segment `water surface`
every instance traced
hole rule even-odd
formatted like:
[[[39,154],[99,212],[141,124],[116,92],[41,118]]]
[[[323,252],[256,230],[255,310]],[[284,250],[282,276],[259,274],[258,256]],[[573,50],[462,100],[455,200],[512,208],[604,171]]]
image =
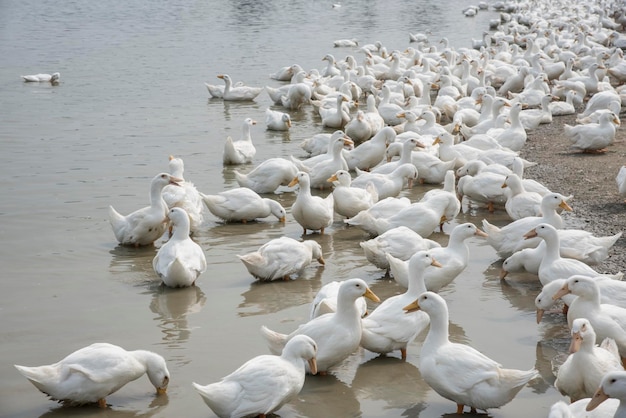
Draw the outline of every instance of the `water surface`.
[[[190,384],[215,382],[250,358],[268,351],[258,331],[261,324],[286,333],[308,319],[309,302],[325,282],[361,276],[383,300],[403,290],[365,259],[357,242],[368,238],[362,231],[336,223],[323,235],[305,235],[289,214],[285,226],[271,218],[245,225],[224,225],[212,216],[196,239],[205,251],[210,267],[193,289],[172,290],[161,287],[150,265],[156,250],[118,247],[107,219],[108,204],[125,214],[146,205],[150,178],[166,169],[170,153],[185,159],[185,177],[208,195],[236,186],[232,168],[222,166],[221,153],[226,135],[238,136],[246,116],[260,121],[251,132],[258,151],[254,164],[272,156],[304,156],[299,144],[302,139],[325,130],[311,109],[291,113],[295,126],[287,134],[264,131],[264,109],[272,104],[265,93],[252,103],[227,103],[209,98],[203,83],[219,84],[216,74],[225,73],[252,86],[281,85],[267,76],[282,67],[296,63],[306,69],[323,68],[322,56],[332,52],[339,60],[352,53],[360,62],[362,54],[353,49],[332,49],[333,39],[356,38],[365,44],[380,41],[390,50],[407,48],[409,32],[429,32],[433,45],[445,36],[455,48],[470,47],[472,38],[479,38],[495,13],[483,12],[471,20],[460,13],[467,1],[342,1],[340,9],[331,9],[330,2],[292,1],[148,1],[69,2],[4,0],[0,7],[0,94],[0,149],[3,155],[1,217],[3,288],[0,298],[0,416],[16,418],[77,416],[146,417],[194,417],[213,416]],[[548,317],[540,327],[535,324],[533,300],[540,286],[534,276],[516,275],[506,282],[498,281],[498,257],[479,239],[471,239],[472,264],[443,294],[450,307],[452,339],[468,343],[510,368],[539,367],[545,378],[524,389],[510,405],[489,412],[492,417],[546,416],[549,406],[561,397],[551,386],[550,359],[568,344],[561,317]],[[455,412],[455,405],[432,392],[420,377],[417,365],[423,335],[410,345],[408,362],[358,351],[335,376],[308,378],[300,398],[279,410],[282,417],[434,417]],[[13,368],[13,364],[36,365],[53,363],[73,351],[96,341],[115,343],[129,349],[146,348],[166,357],[172,377],[167,397],[155,398],[147,378],[140,378],[107,399],[111,408],[62,408],[42,395]],[[320,242],[327,262],[325,268],[313,263],[301,280],[258,285],[235,256],[256,249],[264,242],[283,235]],[[504,225],[504,215],[475,211],[463,215],[433,238],[445,243],[454,224],[470,221],[479,225],[483,217]],[[23,83],[18,75],[60,71],[61,85]],[[292,193],[273,196],[288,210],[295,199]],[[418,186],[402,194],[417,200],[428,188]]]

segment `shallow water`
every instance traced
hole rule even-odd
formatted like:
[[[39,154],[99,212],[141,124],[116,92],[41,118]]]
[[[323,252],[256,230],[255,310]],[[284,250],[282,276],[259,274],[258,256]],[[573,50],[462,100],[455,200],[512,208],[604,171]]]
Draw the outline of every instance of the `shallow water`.
[[[322,244],[327,266],[311,265],[300,280],[257,284],[235,256],[256,249],[267,240],[284,235],[301,239],[301,229],[289,215],[285,226],[271,218],[244,225],[225,225],[210,216],[205,230],[195,238],[205,251],[210,267],[193,288],[172,291],[161,287],[150,265],[156,250],[118,247],[106,217],[109,204],[125,214],[147,204],[149,181],[157,172],[167,171],[167,158],[171,153],[185,159],[185,177],[208,195],[236,186],[232,168],[222,167],[221,154],[226,135],[239,136],[243,119],[251,116],[259,122],[251,132],[258,151],[254,164],[272,156],[305,156],[299,145],[302,139],[325,130],[310,109],[292,113],[293,127],[288,134],[264,131],[264,109],[271,104],[265,92],[253,103],[229,103],[209,98],[203,83],[219,84],[216,74],[225,72],[249,85],[280,85],[267,76],[281,67],[297,63],[306,69],[323,67],[322,57],[329,52],[342,59],[348,53],[363,58],[356,50],[331,48],[333,39],[356,38],[365,44],[380,40],[389,50],[409,47],[408,32],[430,31],[433,44],[446,35],[455,47],[470,47],[470,38],[479,38],[494,13],[481,11],[475,19],[464,18],[460,11],[471,2],[344,1],[340,9],[332,9],[329,2],[283,1],[180,2],[65,2],[8,0],[0,5],[0,93],[0,131],[4,198],[0,202],[3,284],[0,300],[0,417],[140,417],[213,416],[190,384],[214,382],[253,356],[269,352],[258,332],[261,324],[286,333],[308,318],[309,302],[325,282],[361,276],[383,300],[403,290],[365,259],[357,243],[368,238],[362,231],[337,222],[323,235],[306,235]],[[498,279],[499,263],[494,251],[478,238],[470,240],[472,263],[443,294],[449,305],[453,340],[467,342],[510,368],[538,368],[543,375],[502,409],[488,412],[493,417],[547,416],[548,407],[561,397],[552,386],[550,360],[569,344],[562,317],[550,316],[539,327],[535,323],[533,300],[540,288],[535,276],[516,274],[504,283]],[[423,335],[410,345],[406,363],[396,357],[378,358],[367,352],[358,352],[333,376],[308,378],[300,397],[280,410],[281,417],[361,417],[438,416],[455,412],[455,405],[430,390],[420,377],[417,365]],[[70,352],[96,341],[108,341],[129,349],[146,348],[166,357],[172,377],[167,397],[153,397],[150,383],[143,377],[107,398],[111,408],[62,408],[42,395],[13,368],[13,364],[36,365],[53,363]],[[502,212],[491,215],[479,209],[462,215],[445,229],[448,234],[455,224],[470,221],[479,225],[483,217],[501,225],[507,222]],[[61,85],[22,83],[19,74],[60,71]],[[294,198],[292,193],[271,196],[289,210]],[[418,186],[402,194],[416,200],[429,188]],[[433,238],[447,243],[446,234],[433,234]]]

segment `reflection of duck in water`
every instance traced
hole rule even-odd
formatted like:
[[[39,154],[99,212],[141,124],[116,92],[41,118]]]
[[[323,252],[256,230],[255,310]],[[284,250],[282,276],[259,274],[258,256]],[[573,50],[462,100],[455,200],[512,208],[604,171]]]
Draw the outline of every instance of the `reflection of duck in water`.
[[[381,405],[375,409],[382,410],[387,410],[391,408],[410,408],[410,413],[400,415],[405,416],[417,416],[427,406],[423,401],[427,398],[430,388],[421,377],[418,368],[413,364],[395,357],[383,356],[375,357],[359,365],[351,386],[360,401],[369,403],[374,402]],[[398,390],[399,386],[403,390]]]
[[[182,343],[189,339],[191,332],[187,319],[187,315],[200,312],[206,301],[206,296],[201,289],[197,286],[175,289],[164,286],[158,286],[155,290],[149,307],[151,311],[158,315],[156,318],[163,333],[163,340],[166,345]]]
[[[256,281],[251,283],[250,288],[246,292],[242,293],[243,300],[238,307],[238,312],[239,316],[263,315],[278,312],[282,310],[310,303],[314,298],[321,286],[321,279],[324,268],[320,265],[317,269],[313,270],[307,269],[302,276],[298,280],[288,281],[279,280],[267,282]]]
[[[297,411],[296,416],[302,416],[311,417],[315,416],[324,417],[355,417],[362,416],[360,404],[356,397],[354,389],[349,385],[343,382],[333,375],[329,374],[325,376],[317,376],[314,378],[306,378],[303,388],[297,400],[291,403],[290,407]],[[329,396],[329,394],[340,394],[340,396]]]

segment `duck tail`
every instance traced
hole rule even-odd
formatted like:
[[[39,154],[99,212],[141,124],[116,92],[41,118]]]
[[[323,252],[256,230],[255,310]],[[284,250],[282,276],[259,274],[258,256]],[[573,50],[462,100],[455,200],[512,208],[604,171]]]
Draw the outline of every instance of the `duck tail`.
[[[496,250],[500,247],[501,235],[501,229],[498,227],[489,223],[486,219],[482,219],[483,229],[486,234],[487,233],[488,237],[486,237],[487,242]]]
[[[287,341],[287,335],[273,331],[265,326],[261,326],[261,333],[265,339],[271,352],[276,355],[280,355]]]

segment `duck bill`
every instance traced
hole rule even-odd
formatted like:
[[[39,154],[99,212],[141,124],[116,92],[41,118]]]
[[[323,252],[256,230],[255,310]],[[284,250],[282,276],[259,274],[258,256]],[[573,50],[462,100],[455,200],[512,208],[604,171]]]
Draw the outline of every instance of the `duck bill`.
[[[488,234],[485,232],[479,229],[478,228],[474,234],[474,235],[486,238],[488,237]]]
[[[180,178],[172,177],[170,177],[169,185],[181,186],[180,183],[182,183],[184,180]]]
[[[299,177],[295,177],[288,185],[288,187],[293,187],[297,184],[299,183],[298,178]]]
[[[544,312],[545,312],[544,309],[537,309],[536,314],[536,321],[538,325],[540,323],[542,318],[543,318]]]
[[[380,302],[380,301],[379,297],[372,292],[369,288],[367,288],[365,293],[363,296],[375,302]]]
[[[314,357],[308,360],[308,364],[310,369],[310,373],[314,375],[317,374],[317,367],[316,358]]]
[[[219,74],[218,76],[217,74],[217,78],[224,79],[224,75],[223,74]]]
[[[281,217],[280,219],[279,217],[279,222],[284,223],[286,223],[286,217]]]
[[[432,144],[433,146],[438,144],[442,143],[441,139],[438,137],[436,138],[435,139]]]
[[[572,211],[572,209],[568,204],[566,201],[562,201],[559,205],[559,207],[567,211]]]
[[[441,268],[442,266],[438,261],[433,258],[430,265],[436,267]]]
[[[552,298],[555,301],[561,298],[561,297],[570,293],[570,289],[568,287],[566,283]]]
[[[526,239],[528,239],[532,238],[537,237],[537,235],[536,230],[533,229],[522,236]]]
[[[409,313],[417,311],[421,309],[418,303],[418,302],[417,298],[415,301],[408,305],[403,308],[406,312],[407,313]]]
[[[156,389],[157,395],[165,395],[167,391],[167,387],[160,387]]]
[[[338,181],[338,178],[336,174],[334,174],[329,178],[328,177],[327,182],[331,182]]]
[[[323,257],[319,257],[317,260],[320,264],[325,265],[325,261]]]
[[[506,277],[508,273],[509,272],[504,269],[501,269],[500,273],[499,274],[499,279],[502,280]]]
[[[582,343],[582,338],[579,332],[577,332],[572,335],[572,340],[569,348],[569,352],[573,354],[574,353],[578,352]]]
[[[603,389],[600,387],[595,393],[587,405],[586,408],[587,411],[590,411],[594,409],[603,402],[609,398],[609,396],[608,395],[604,393]]]

